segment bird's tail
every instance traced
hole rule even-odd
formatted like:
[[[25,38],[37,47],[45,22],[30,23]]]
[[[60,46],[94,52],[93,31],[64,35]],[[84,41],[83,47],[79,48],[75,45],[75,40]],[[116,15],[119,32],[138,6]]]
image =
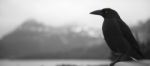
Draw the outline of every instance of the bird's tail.
[[[132,58],[136,58],[134,59],[140,60],[145,59],[144,55],[143,54],[140,50],[136,50],[135,54],[134,52]]]
[[[139,56],[140,57],[136,59],[142,60],[140,59],[145,59],[145,58],[142,52],[140,50],[138,51],[137,52]]]

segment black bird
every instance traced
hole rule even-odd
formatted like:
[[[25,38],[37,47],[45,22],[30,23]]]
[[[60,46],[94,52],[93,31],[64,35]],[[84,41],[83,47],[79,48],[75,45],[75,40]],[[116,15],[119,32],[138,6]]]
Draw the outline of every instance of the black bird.
[[[117,61],[112,62],[111,64],[112,66],[116,63],[120,61],[124,61],[134,60],[137,59],[137,60],[139,59],[143,59],[144,57],[140,50],[139,46],[132,33],[130,29],[120,17],[118,13],[114,10],[110,8],[103,8],[105,9],[97,10],[96,10],[90,13],[91,14],[97,15],[101,15],[104,19],[103,25],[102,27],[104,38],[107,44],[110,48],[112,51],[113,52],[121,54],[116,60]],[[125,58],[127,59],[123,59],[121,60],[121,58]]]

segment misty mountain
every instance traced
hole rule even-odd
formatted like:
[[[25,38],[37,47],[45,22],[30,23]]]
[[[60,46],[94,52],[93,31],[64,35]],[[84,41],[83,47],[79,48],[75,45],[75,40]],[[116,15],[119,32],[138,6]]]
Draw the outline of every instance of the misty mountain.
[[[47,26],[33,19],[25,21],[23,24],[22,24],[15,30],[2,38],[2,40],[0,40],[0,58],[12,58],[17,59],[21,58],[26,59],[26,58],[31,59],[53,59],[65,59],[69,58],[71,59],[75,58],[80,59],[105,59],[109,57],[110,53],[110,51],[105,42],[96,32],[98,31],[94,30],[90,30],[90,32],[86,30],[81,30],[83,29],[78,28],[78,26],[70,25],[63,26],[61,27],[57,27]],[[96,36],[98,37],[95,37]]]

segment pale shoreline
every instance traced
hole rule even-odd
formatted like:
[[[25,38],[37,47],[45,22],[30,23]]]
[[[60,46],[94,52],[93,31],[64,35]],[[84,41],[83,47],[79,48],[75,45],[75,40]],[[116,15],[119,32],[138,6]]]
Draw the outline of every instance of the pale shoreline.
[[[104,66],[102,65],[108,66],[111,62],[108,60],[10,60],[6,59],[4,60],[0,60],[0,66],[51,66],[64,65],[62,64],[66,65],[70,65],[81,66],[90,66],[88,65],[93,66],[102,66],[100,65]],[[133,62],[119,62],[114,65],[116,66],[150,66],[150,60],[139,60],[141,61]]]

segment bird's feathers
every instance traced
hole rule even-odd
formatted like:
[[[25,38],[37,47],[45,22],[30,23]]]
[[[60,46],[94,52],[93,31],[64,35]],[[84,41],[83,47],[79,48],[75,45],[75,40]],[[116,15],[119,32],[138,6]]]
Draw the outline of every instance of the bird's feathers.
[[[105,9],[97,10],[90,13],[96,15],[101,15],[104,19],[103,26],[102,26],[104,37],[109,47],[114,51],[123,53],[133,57],[139,59],[142,57],[142,54],[140,50],[139,46],[132,33],[129,27],[125,24],[116,11],[110,8],[103,8]]]

